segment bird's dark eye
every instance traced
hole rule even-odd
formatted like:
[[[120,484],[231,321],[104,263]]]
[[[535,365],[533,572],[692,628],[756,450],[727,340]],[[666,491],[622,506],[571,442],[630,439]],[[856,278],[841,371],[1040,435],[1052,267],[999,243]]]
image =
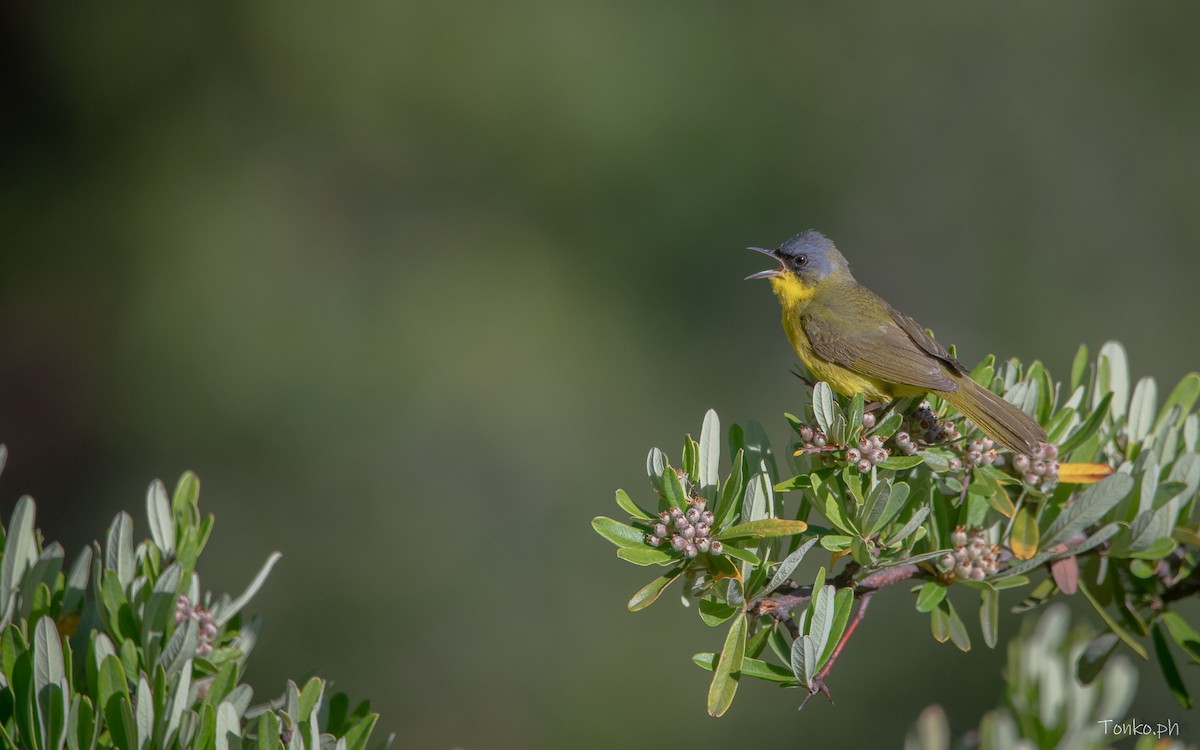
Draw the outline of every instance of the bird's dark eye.
[[[808,260],[806,255],[799,255],[795,257],[794,262],[795,267],[799,268],[805,266]]]

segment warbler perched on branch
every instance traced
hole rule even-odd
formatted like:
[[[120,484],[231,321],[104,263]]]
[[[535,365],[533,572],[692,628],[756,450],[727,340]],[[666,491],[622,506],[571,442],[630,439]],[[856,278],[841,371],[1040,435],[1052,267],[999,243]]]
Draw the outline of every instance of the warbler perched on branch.
[[[781,304],[783,328],[800,358],[811,373],[844,396],[861,392],[866,398],[886,403],[900,397],[935,393],[976,424],[987,435],[1017,453],[1033,456],[1048,439],[1045,430],[1028,414],[970,379],[967,369],[913,319],[895,309],[852,277],[848,263],[833,243],[819,232],[809,230],[789,239],[777,249],[749,248],[778,260],[779,267],[750,275],[748,279],[768,278]]]

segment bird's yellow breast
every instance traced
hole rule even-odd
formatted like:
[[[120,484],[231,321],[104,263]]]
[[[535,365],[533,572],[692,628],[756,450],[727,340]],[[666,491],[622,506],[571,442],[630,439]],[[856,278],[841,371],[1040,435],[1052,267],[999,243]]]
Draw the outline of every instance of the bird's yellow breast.
[[[771,285],[780,302],[782,310],[782,324],[789,341],[808,370],[818,379],[826,382],[837,392],[846,395],[862,392],[867,399],[889,403],[895,396],[894,389],[882,380],[858,373],[840,364],[823,359],[814,350],[802,324],[802,314],[816,293],[816,286],[806,283],[796,275],[788,273],[771,278]]]

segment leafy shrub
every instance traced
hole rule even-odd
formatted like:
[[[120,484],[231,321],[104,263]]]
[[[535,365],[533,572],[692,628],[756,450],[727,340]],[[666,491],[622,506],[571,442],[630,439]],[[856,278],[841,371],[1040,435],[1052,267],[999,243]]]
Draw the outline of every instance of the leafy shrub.
[[[133,519],[122,511],[111,524],[104,543],[87,546],[64,573],[65,550],[57,543],[44,544],[34,524],[35,506],[29,497],[20,498],[4,533],[0,579],[0,741],[7,748],[90,750],[94,748],[262,748],[359,750],[366,748],[378,717],[365,701],[352,710],[345,693],[330,694],[324,681],[314,677],[301,688],[289,680],[284,694],[272,701],[252,706],[252,688],[240,681],[259,630],[258,620],[245,621],[242,612],[281,555],[274,552],[243,594],[235,599],[202,591],[195,566],[213,528],[213,515],[202,516],[198,507],[199,481],[189,472],[181,478],[170,500],[161,481],[151,484],[146,499],[151,538],[134,545]],[[4,462],[4,448],[0,445],[0,470]]]

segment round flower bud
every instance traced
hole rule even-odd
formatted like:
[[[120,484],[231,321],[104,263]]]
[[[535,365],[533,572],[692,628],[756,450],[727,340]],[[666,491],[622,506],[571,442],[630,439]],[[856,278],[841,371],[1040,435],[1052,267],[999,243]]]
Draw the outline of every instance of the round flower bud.
[[[668,511],[672,518],[678,519],[683,517],[683,512],[680,508],[672,506]]]
[[[857,463],[857,467],[860,472],[866,472],[871,470],[872,465],[869,460],[864,458]]]
[[[673,524],[676,529],[681,529],[690,527],[691,525],[686,518],[680,517],[675,519]]]
[[[658,547],[663,540],[659,537],[652,535],[646,535],[645,540],[647,544],[654,547]]]
[[[685,517],[687,521],[691,523],[695,523],[699,518],[700,512],[694,508],[689,508],[685,513]]]
[[[974,581],[980,581],[985,577],[985,573],[983,569],[976,567],[971,570],[970,578]]]
[[[701,523],[694,526],[695,534],[695,538],[700,538],[705,537],[709,534],[711,530],[710,526],[706,524]]]
[[[1044,455],[1046,459],[1053,459],[1057,458],[1058,454],[1058,449],[1056,446],[1046,443],[1048,444],[1042,444],[1045,446],[1043,450]]]
[[[1040,478],[1038,475],[1031,473],[1024,473],[1023,478],[1024,482],[1028,484],[1035,485],[1039,482]]]
[[[813,442],[816,447],[823,447],[827,446],[827,440],[826,436],[822,434],[818,434],[818,435],[814,437]]]
[[[968,539],[967,533],[963,527],[959,526],[952,532],[951,539],[952,543],[957,547],[962,547],[967,543]]]
[[[850,448],[846,450],[846,459],[853,463],[857,463],[861,459],[862,455],[861,450],[854,448]]]
[[[685,547],[688,542],[685,538],[677,534],[671,537],[671,543],[672,547],[676,550],[681,550]]]
[[[1045,476],[1047,469],[1047,464],[1043,461],[1034,461],[1029,472],[1039,476]]]
[[[940,558],[939,562],[939,566],[942,570],[947,571],[953,568],[956,563],[955,557],[951,554],[947,553]]]
[[[961,564],[955,567],[955,573],[961,578],[968,578],[971,573],[971,568],[964,564]]]
[[[715,518],[714,514],[710,511],[705,510],[701,513],[700,518],[700,522],[706,525],[711,526]]]
[[[660,523],[654,525],[653,530],[653,535],[659,538],[663,538],[668,535],[669,531],[666,525]]]
[[[689,525],[679,531],[679,535],[689,540],[695,537],[696,531],[695,527]]]
[[[870,461],[876,465],[887,460],[888,456],[886,451],[877,448],[870,453]]]
[[[812,428],[806,425],[800,428],[799,435],[804,442],[809,443],[813,440],[814,432]]]
[[[1030,457],[1024,454],[1015,454],[1012,459],[1013,467],[1016,471],[1023,474],[1028,472],[1031,465]]]
[[[707,537],[696,540],[695,545],[700,552],[707,553],[710,551],[710,540]]]
[[[952,457],[954,458],[949,459],[948,463],[951,470],[960,470],[963,466],[962,460],[956,457]]]
[[[863,413],[862,424],[863,429],[870,429],[874,427],[876,423],[876,418],[874,414],[870,412]]]
[[[710,552],[713,554],[720,555],[723,551],[723,543],[719,540],[713,540],[710,544]]]

